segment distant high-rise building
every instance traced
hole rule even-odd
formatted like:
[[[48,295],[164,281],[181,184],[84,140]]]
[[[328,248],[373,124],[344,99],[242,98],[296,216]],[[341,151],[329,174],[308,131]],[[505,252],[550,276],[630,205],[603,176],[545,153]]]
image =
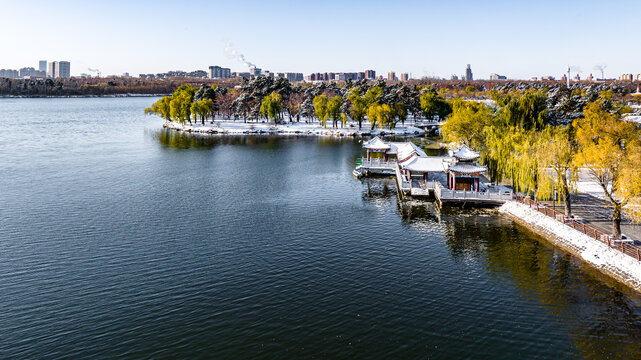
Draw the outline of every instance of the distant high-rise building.
[[[637,74],[635,78],[636,81],[641,81],[641,74]]]
[[[66,61],[54,61],[48,63],[48,67],[47,76],[54,78],[70,78],[70,62]]]
[[[303,81],[303,74],[301,73],[286,73],[285,72],[284,77],[291,82]]]
[[[620,80],[623,81],[633,81],[633,79],[634,79],[632,74],[623,74],[620,76]]]
[[[451,76],[451,80],[459,80],[459,77],[457,75],[453,74]]]
[[[469,64],[467,64],[467,66],[465,74],[465,80],[468,81],[473,81],[473,74],[471,69],[471,65]]]
[[[230,78],[231,76],[231,69],[227,68],[223,68],[219,66],[209,66],[209,70],[208,75],[209,78]]]
[[[594,79],[593,80],[593,75],[590,73],[586,79],[588,81],[593,81]]]
[[[494,73],[491,73],[489,77],[490,80],[505,80],[508,78],[505,76]]]
[[[18,70],[8,69],[0,69],[0,78],[4,78],[15,79],[19,77],[19,73]]]
[[[400,81],[408,81],[409,79],[409,74],[407,73],[401,73],[400,76]]]
[[[366,70],[365,73],[365,78],[371,80],[377,79],[376,78],[376,72],[373,70]]]
[[[33,67],[28,67],[24,68],[19,69],[19,77],[22,78],[42,78],[46,76],[46,72],[34,69]]]
[[[260,68],[255,67],[251,67],[249,73],[253,76],[260,76],[262,73],[262,69]]]
[[[395,81],[396,79],[395,72],[388,72],[387,79],[389,81]]]
[[[64,78],[69,78],[71,77],[70,72],[70,62],[66,61],[59,61],[58,64],[58,76],[55,77]]]
[[[47,68],[47,61],[45,60],[40,60],[39,63],[39,71],[44,71],[46,74]]]
[[[47,76],[51,78],[55,78],[56,76],[56,74],[57,62],[49,62],[48,65]]]

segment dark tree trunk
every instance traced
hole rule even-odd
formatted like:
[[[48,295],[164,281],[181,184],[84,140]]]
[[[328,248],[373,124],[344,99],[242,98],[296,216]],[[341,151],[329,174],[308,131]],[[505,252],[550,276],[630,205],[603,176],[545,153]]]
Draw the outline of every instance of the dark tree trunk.
[[[565,215],[570,217],[571,213],[571,195],[570,195],[568,187],[564,185],[562,188],[564,201]]]
[[[620,238],[621,232],[621,209],[617,206],[615,206],[612,218],[613,231],[612,236],[616,238]]]

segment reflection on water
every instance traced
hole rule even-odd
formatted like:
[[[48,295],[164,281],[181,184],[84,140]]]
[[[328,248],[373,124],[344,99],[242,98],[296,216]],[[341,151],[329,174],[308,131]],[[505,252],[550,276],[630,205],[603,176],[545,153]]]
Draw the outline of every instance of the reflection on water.
[[[362,148],[357,138],[202,136],[159,130],[161,121],[141,113],[154,99],[124,98],[119,99],[0,99],[0,174],[0,285],[1,357],[10,359],[99,358],[216,358],[224,359],[303,358],[476,359],[639,358],[640,301],[630,290],[599,278],[571,257],[546,245],[541,239],[490,210],[439,208],[432,203],[399,201],[393,179],[382,178],[354,179],[351,173]]]
[[[447,207],[440,209],[432,203],[424,204],[413,202],[404,202],[399,205],[403,222],[411,226],[425,222],[439,222],[445,229],[445,242],[453,259],[463,262],[476,259],[485,267],[491,276],[509,280],[519,295],[530,302],[534,302],[546,310],[558,324],[569,329],[568,333],[580,357],[588,359],[641,359],[641,297],[632,290],[598,273],[569,254],[553,247],[543,238],[503,217],[496,210],[462,209]]]
[[[279,142],[285,141],[289,138],[273,136],[215,136],[203,134],[194,134],[165,129],[157,130],[148,131],[149,135],[157,139],[159,143],[169,148],[180,149],[199,149],[204,150],[213,148],[220,145],[259,145],[266,148],[276,148]]]

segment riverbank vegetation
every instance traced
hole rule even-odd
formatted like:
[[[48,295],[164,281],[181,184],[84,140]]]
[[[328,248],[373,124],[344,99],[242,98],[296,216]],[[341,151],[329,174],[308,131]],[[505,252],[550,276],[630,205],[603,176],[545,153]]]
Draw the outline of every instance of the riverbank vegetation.
[[[507,181],[518,191],[531,194],[542,200],[550,199],[557,191],[560,198],[564,200],[566,214],[571,215],[571,195],[576,189],[579,172],[587,173],[602,189],[612,209],[613,236],[620,236],[620,225],[624,211],[633,220],[641,220],[641,212],[638,201],[641,196],[641,134],[636,123],[622,121],[621,116],[632,109],[622,103],[613,101],[611,91],[603,92],[582,107],[579,116],[570,121],[561,123],[553,121],[546,91],[530,89],[524,92],[493,93],[494,108],[471,102],[455,101],[452,114],[442,128],[445,141],[467,144],[481,151],[483,164],[487,165],[490,177],[495,181]]]
[[[144,111],[149,114],[156,114],[167,120],[181,123],[218,118],[241,121],[273,121],[276,126],[279,122],[317,121],[324,127],[361,126],[367,120],[372,128],[391,129],[409,119],[434,121],[447,119],[442,128],[444,141],[467,144],[480,151],[492,181],[511,183],[515,190],[531,194],[543,201],[557,195],[564,201],[566,215],[572,215],[572,193],[576,191],[579,172],[586,174],[601,186],[612,208],[613,234],[619,237],[622,215],[625,211],[632,219],[641,220],[641,207],[638,200],[641,195],[641,177],[636,170],[641,168],[641,135],[636,125],[622,120],[623,115],[632,111],[625,98],[612,90],[553,88],[502,89],[484,92],[481,100],[455,96],[451,89],[401,83],[389,84],[385,82],[347,81],[341,86],[335,83],[291,84],[287,80],[259,77],[232,89],[206,83],[198,88],[183,84],[171,95],[162,98]],[[463,90],[467,96],[479,91],[469,85]]]
[[[450,103],[433,88],[416,86],[412,87],[402,83],[388,85],[383,81],[372,83],[366,81],[346,82],[343,87],[333,83],[304,84],[294,85],[284,79],[274,79],[263,77],[259,77],[250,81],[244,81],[238,88],[230,89],[216,85],[203,84],[198,89],[190,85],[183,85],[176,89],[173,94],[162,98],[144,111],[148,114],[155,114],[167,120],[185,124],[200,119],[203,124],[206,119],[222,118],[232,120],[252,121],[271,120],[276,125],[281,122],[317,121],[326,128],[329,120],[334,128],[347,126],[348,121],[352,121],[361,129],[364,119],[368,120],[372,128],[393,129],[399,123],[405,123],[409,116],[414,120],[420,119],[433,120],[443,119],[453,111]]]

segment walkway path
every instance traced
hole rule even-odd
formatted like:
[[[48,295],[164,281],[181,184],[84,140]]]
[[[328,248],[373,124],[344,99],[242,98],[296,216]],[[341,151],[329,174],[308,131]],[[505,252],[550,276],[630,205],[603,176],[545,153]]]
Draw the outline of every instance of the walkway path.
[[[572,195],[573,204],[572,205],[572,213],[603,232],[610,234],[612,233],[612,221],[609,219],[612,213],[612,209],[605,200],[583,193]],[[641,224],[635,224],[625,217],[621,224],[621,229],[622,233],[637,241],[637,243],[641,242]],[[559,204],[557,202],[556,207],[557,211],[563,211],[563,203]],[[551,201],[540,202],[550,207],[553,205]]]

